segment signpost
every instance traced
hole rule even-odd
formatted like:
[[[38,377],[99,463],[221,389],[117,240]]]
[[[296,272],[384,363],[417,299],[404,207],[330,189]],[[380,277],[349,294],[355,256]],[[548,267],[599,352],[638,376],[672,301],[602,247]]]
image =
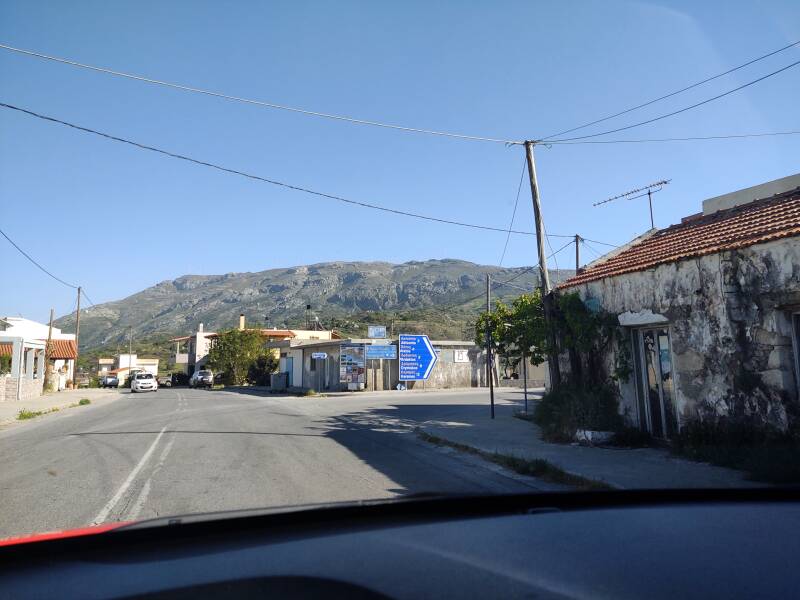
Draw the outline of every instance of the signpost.
[[[311,356],[312,356],[312,359],[326,360],[328,356],[326,352],[313,352]]]
[[[386,338],[386,326],[370,325],[368,328],[368,338]]]
[[[393,345],[366,345],[366,360],[375,360],[386,359],[393,360],[397,359],[397,346]]]
[[[423,381],[428,379],[432,370],[438,359],[437,354],[427,335],[416,335],[400,334],[399,339],[399,381]]]

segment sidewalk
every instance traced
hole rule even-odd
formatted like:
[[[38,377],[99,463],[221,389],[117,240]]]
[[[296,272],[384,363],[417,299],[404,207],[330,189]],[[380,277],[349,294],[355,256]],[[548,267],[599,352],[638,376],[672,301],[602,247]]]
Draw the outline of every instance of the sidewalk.
[[[43,411],[50,411],[55,408],[60,410],[68,408],[77,403],[83,398],[88,398],[92,404],[103,403],[118,399],[121,395],[118,391],[114,390],[92,388],[90,389],[67,390],[45,394],[35,399],[22,401],[10,401],[0,402],[0,427],[18,421],[17,416],[21,410],[36,412]]]
[[[619,489],[646,488],[715,488],[760,487],[767,485],[746,480],[744,474],[738,471],[673,457],[668,451],[651,448],[605,448],[549,443],[542,440],[539,428],[533,423],[513,417],[514,412],[521,409],[521,397],[518,391],[503,390],[498,393],[500,399],[496,406],[496,419],[491,421],[488,413],[465,412],[464,417],[445,421],[419,422],[419,429],[431,435],[486,451],[527,459],[543,459],[569,473],[604,482]],[[530,403],[532,411],[536,401]]]

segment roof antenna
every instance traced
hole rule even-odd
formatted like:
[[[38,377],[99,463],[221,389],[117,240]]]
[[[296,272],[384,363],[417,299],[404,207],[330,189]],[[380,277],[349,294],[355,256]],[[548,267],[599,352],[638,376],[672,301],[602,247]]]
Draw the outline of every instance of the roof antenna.
[[[655,229],[654,222],[652,200],[652,194],[661,191],[663,187],[671,182],[671,178],[670,180],[662,180],[618,195],[593,204],[594,207],[611,202],[618,199],[624,199],[631,200],[642,197],[647,196],[648,198],[650,213],[651,229]]]

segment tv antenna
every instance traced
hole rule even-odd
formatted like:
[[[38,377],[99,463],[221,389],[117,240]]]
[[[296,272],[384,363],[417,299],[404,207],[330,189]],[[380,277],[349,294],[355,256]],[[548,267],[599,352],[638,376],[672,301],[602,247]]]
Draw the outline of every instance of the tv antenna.
[[[593,204],[594,207],[620,199],[624,199],[631,200],[642,197],[647,196],[648,198],[650,213],[651,229],[655,227],[654,222],[652,202],[652,194],[661,191],[664,185],[670,184],[671,180],[663,180],[629,191]]]

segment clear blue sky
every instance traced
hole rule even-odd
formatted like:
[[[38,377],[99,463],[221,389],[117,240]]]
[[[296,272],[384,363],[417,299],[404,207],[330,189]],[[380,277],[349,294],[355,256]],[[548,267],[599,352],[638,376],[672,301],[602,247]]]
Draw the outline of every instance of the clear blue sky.
[[[47,2],[7,0],[0,5],[0,40],[7,44],[152,77],[290,105],[413,126],[508,138],[535,138],[608,114],[732,67],[800,38],[800,5],[796,2],[414,2]],[[452,257],[493,265],[499,261],[506,235],[423,222],[352,207],[234,177],[117,144],[0,109],[0,227],[62,279],[82,284],[96,303],[122,298],[160,281],[184,275],[250,271],[332,260],[383,260],[396,262]],[[393,207],[507,228],[523,164],[523,149],[382,130],[243,105],[103,75],[0,51],[0,101],[178,152],[318,190]],[[800,136],[752,140],[630,145],[555,146],[536,151],[547,231],[621,244],[649,227],[646,203],[640,200],[593,208],[591,203],[655,180],[671,177],[673,184],[655,197],[657,226],[665,226],[699,210],[701,199],[799,172]],[[708,135],[799,129],[797,95],[800,67],[696,110],[610,137],[621,138]],[[44,276],[0,238],[0,313],[45,320],[51,305],[62,315],[74,305],[73,292]],[[707,98],[800,59],[800,49],[794,48],[717,81],[603,125],[621,126]],[[535,264],[534,238],[512,235],[504,265]],[[517,228],[532,229],[530,194],[525,184],[515,222]],[[567,250],[558,256],[561,266],[574,260]]]

